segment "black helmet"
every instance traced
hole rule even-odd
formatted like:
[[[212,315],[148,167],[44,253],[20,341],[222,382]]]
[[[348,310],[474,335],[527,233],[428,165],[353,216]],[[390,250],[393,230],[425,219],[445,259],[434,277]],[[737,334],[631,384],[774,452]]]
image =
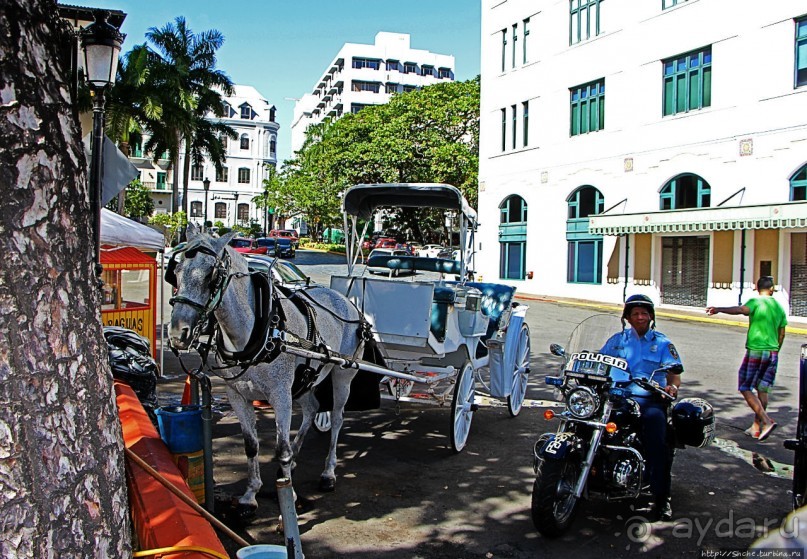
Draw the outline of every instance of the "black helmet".
[[[701,398],[685,398],[676,403],[671,413],[674,432],[677,443],[681,446],[704,447],[711,443],[715,436],[715,419],[713,407],[705,400]]]
[[[630,296],[626,299],[623,310],[622,317],[623,320],[627,319],[632,309],[636,307],[642,307],[646,309],[650,315],[652,323],[655,323],[655,314],[653,301],[647,295],[639,294]]]

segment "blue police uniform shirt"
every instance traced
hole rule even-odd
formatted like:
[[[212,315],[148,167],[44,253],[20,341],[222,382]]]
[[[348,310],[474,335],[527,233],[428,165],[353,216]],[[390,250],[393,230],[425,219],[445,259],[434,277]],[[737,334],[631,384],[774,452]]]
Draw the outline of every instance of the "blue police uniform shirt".
[[[648,330],[645,335],[640,337],[633,328],[628,327],[609,338],[599,353],[625,359],[628,363],[629,371],[633,377],[647,378],[655,381],[662,387],[667,386],[666,373],[657,373],[653,378],[653,371],[662,367],[673,364],[681,364],[680,357],[672,342],[663,334],[652,329]],[[651,393],[635,384],[630,384],[631,394],[638,397],[648,397]]]

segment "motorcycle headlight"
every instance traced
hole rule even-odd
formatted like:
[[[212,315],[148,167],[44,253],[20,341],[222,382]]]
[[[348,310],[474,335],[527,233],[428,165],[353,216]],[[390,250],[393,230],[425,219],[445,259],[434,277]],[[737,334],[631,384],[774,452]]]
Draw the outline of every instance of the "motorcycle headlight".
[[[599,398],[595,392],[590,388],[585,386],[580,386],[570,391],[567,396],[566,402],[567,408],[573,417],[580,419],[587,419],[594,415],[600,404]]]

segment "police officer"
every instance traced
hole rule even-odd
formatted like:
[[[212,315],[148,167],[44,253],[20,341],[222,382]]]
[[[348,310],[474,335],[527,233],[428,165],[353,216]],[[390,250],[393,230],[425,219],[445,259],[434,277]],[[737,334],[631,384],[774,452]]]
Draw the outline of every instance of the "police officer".
[[[645,295],[638,294],[629,297],[625,302],[622,317],[623,330],[610,338],[602,348],[601,353],[626,359],[632,376],[651,379],[654,370],[673,364],[681,364],[679,354],[670,340],[663,334],[655,330],[655,314],[653,301]],[[670,520],[672,516],[670,497],[672,460],[674,451],[672,445],[667,445],[667,402],[662,402],[659,397],[633,383],[631,389],[633,399],[640,405],[642,425],[642,439],[645,457],[649,466],[650,486],[654,497],[656,513],[661,520]],[[680,374],[669,373],[653,379],[671,396],[677,397],[680,384]],[[626,320],[630,328],[625,327]]]

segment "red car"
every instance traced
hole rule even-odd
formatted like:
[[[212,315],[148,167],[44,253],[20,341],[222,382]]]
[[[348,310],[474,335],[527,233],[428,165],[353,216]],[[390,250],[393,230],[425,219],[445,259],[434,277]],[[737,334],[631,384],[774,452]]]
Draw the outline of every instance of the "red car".
[[[295,230],[283,229],[274,229],[269,232],[268,237],[273,237],[286,238],[290,240],[293,244],[296,249],[299,244],[299,238],[297,233]]]
[[[243,238],[233,238],[228,244],[238,252],[246,254],[267,254],[267,246],[259,246],[256,240]]]
[[[379,238],[373,248],[380,248],[395,249],[398,244],[394,238]]]

